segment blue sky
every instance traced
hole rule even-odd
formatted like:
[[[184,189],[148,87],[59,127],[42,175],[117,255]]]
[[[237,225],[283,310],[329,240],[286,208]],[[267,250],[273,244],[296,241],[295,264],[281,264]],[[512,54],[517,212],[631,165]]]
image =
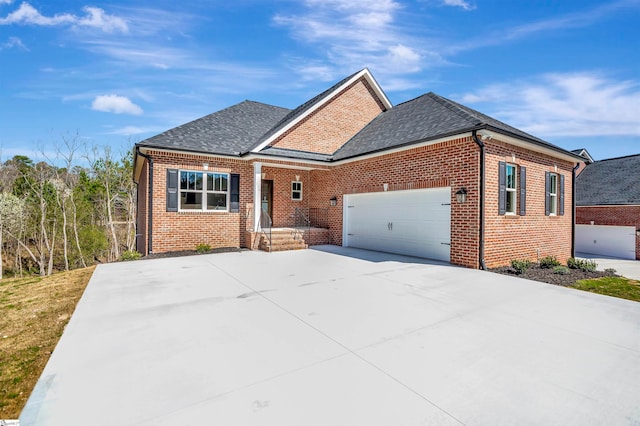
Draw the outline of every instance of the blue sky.
[[[368,67],[394,105],[431,91],[478,110],[567,149],[586,147],[596,160],[640,153],[640,0],[589,1],[461,0],[232,0],[135,0],[102,2],[26,0],[0,0],[0,160],[19,154],[39,158],[42,152],[50,156],[64,139],[76,135],[90,146],[110,146],[119,153],[131,148],[133,143],[246,99],[293,108],[355,71]]]

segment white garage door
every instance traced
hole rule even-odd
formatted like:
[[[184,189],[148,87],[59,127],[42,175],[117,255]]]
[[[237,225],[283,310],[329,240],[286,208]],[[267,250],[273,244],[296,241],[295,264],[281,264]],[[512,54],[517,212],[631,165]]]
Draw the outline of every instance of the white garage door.
[[[616,226],[594,225],[576,225],[575,238],[575,248],[576,252],[590,254],[594,254],[633,260],[636,258],[635,247],[635,241],[636,239],[634,226]]]
[[[354,247],[446,261],[450,261],[450,243],[451,191],[450,187],[440,188],[344,195],[343,246]]]

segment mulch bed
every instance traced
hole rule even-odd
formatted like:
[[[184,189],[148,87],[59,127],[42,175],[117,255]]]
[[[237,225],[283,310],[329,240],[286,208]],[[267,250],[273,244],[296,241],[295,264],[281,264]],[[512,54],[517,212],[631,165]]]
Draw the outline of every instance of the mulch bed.
[[[532,264],[528,270],[521,274],[517,274],[515,270],[511,267],[502,267],[489,270],[500,274],[514,276],[526,279],[538,281],[561,286],[572,286],[578,280],[597,278],[613,275],[610,273],[599,271],[591,272],[587,272],[577,269],[569,269],[570,273],[565,275],[554,273],[554,269],[542,268],[537,264]]]
[[[235,247],[225,247],[223,248],[212,249],[205,252],[199,253],[197,251],[193,250],[174,251],[170,252],[149,254],[140,259],[155,259],[177,257],[190,256],[204,254],[221,253],[234,252],[245,251],[246,249],[239,248]]]

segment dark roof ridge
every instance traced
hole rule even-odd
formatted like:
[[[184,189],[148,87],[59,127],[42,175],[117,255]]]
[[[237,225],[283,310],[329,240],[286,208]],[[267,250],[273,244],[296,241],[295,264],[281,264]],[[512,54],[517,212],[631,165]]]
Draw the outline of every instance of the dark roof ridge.
[[[640,156],[640,152],[639,154],[633,154],[617,157],[610,158],[594,161],[594,163],[596,162],[598,163],[607,161],[624,159],[634,157]]]

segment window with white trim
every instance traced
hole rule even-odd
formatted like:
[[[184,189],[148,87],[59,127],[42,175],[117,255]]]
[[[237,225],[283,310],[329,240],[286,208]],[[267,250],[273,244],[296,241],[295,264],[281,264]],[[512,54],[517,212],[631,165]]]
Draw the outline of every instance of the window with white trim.
[[[291,199],[295,201],[299,201],[302,200],[302,182],[298,181],[293,181],[291,187]]]
[[[517,170],[516,166],[507,163],[506,168],[506,188],[505,186],[506,194],[506,204],[505,209],[507,214],[516,214],[517,194]]]
[[[549,173],[549,186],[548,190],[549,198],[549,215],[558,215],[558,174]]]
[[[208,172],[180,171],[179,202],[179,210],[225,211],[228,211],[229,199],[229,175],[225,173]]]

